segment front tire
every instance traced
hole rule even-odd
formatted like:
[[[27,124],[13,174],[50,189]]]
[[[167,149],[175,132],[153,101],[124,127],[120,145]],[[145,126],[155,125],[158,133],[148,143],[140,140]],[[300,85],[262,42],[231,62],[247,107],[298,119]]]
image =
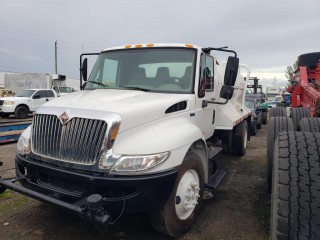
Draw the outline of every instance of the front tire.
[[[195,153],[187,153],[183,162],[179,168],[177,178],[169,199],[164,206],[149,213],[150,221],[153,227],[160,232],[171,237],[177,238],[187,232],[192,226],[201,207],[204,190],[204,175],[205,177],[202,161]]]
[[[27,107],[23,106],[18,106],[15,110],[15,117],[19,119],[27,118],[28,116],[29,111]]]

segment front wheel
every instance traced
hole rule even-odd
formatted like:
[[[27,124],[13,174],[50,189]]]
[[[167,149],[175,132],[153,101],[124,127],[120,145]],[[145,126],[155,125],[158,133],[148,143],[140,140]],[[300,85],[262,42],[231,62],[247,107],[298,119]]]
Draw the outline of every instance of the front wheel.
[[[27,107],[23,106],[18,106],[15,110],[15,117],[19,119],[27,118],[28,116],[29,111]]]
[[[176,181],[170,196],[166,204],[162,207],[149,213],[150,221],[154,228],[158,231],[166,235],[177,238],[189,230],[193,224],[200,209],[204,191],[204,171],[201,159],[195,153],[188,153],[179,169]]]

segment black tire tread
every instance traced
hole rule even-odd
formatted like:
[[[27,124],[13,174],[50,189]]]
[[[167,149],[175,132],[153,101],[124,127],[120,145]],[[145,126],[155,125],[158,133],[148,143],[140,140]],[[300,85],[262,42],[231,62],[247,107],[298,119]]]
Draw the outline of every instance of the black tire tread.
[[[299,124],[302,118],[310,117],[310,113],[309,109],[308,109],[304,107],[296,107],[291,109],[291,116],[293,123],[295,131],[301,130],[300,129]]]
[[[276,107],[274,108],[270,108],[269,111],[269,118],[274,117],[285,117],[287,116],[286,109],[282,107]]]
[[[304,132],[291,132],[281,132],[275,145],[275,153],[274,174],[272,196],[272,204],[271,239],[299,239],[297,240],[308,239],[313,240],[320,239],[320,146],[320,133]]]
[[[233,146],[232,151],[235,155],[244,156],[246,151],[246,146],[245,148],[246,143],[244,143],[244,136],[245,132],[248,133],[248,124],[246,120],[242,121],[242,122],[235,126],[234,131],[233,142]],[[247,136],[248,138],[248,135]]]
[[[262,113],[262,124],[265,125],[267,124],[267,117],[268,113],[266,111]]]
[[[320,132],[320,118],[314,118],[308,117],[310,118],[302,118],[299,125],[300,125],[300,130],[304,132]]]
[[[275,140],[281,131],[292,131],[294,130],[292,121],[290,118],[284,117],[271,117],[269,120],[268,126],[267,139],[267,176],[268,192],[271,193],[272,183],[272,174],[273,164],[274,144]]]

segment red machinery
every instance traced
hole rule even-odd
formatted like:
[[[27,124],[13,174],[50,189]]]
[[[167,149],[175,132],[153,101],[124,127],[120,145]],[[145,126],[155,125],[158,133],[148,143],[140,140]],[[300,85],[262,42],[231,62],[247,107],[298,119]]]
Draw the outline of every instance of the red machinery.
[[[320,117],[320,52],[315,52],[304,54],[299,56],[297,61],[298,67],[294,74],[294,80],[292,85],[287,90],[292,93],[292,107],[304,107],[310,110],[310,115],[313,117]]]

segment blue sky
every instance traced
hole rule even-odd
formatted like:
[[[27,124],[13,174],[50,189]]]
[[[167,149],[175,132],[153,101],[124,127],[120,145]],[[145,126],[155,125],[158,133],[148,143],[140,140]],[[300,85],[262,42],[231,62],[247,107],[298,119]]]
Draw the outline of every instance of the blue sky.
[[[163,0],[159,1],[149,0],[94,0],[90,1],[40,0],[1,0],[0,5],[1,12],[0,19],[0,71],[54,73],[54,41],[58,41],[58,73],[74,78],[79,78],[79,56],[82,52],[98,52],[104,48],[121,45],[140,43],[190,43],[204,47],[219,47],[226,46],[237,51],[241,62],[249,65],[254,75],[274,83],[285,80],[284,73],[286,67],[294,62],[299,54],[309,52],[320,51],[320,0],[307,0],[303,1],[293,0],[289,1],[275,0],[264,1],[250,0],[232,0],[228,1],[202,0],[195,1],[187,0]]]

